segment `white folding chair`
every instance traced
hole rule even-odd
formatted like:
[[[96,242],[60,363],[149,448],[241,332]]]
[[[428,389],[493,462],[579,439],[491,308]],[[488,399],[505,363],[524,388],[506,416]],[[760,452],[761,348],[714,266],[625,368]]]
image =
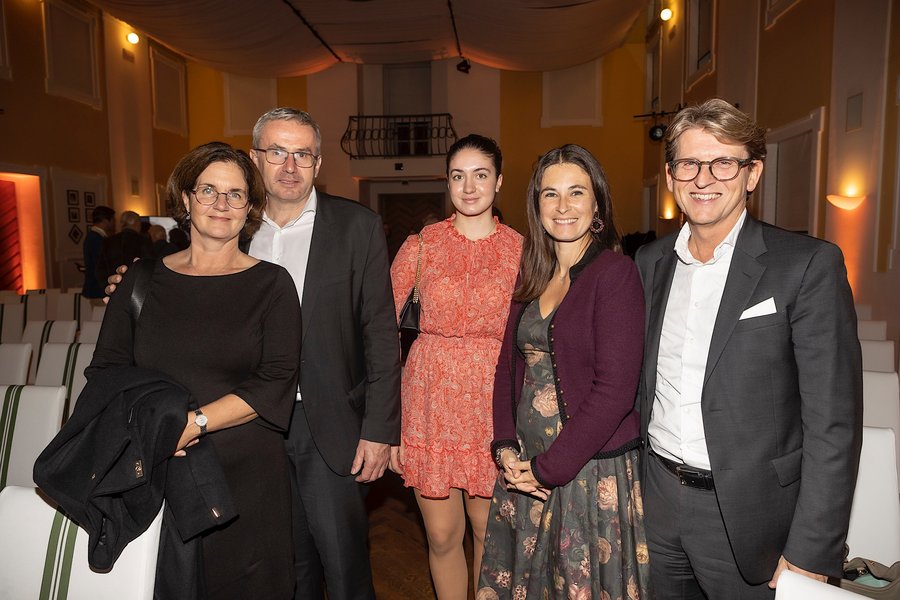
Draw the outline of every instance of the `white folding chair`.
[[[65,397],[65,389],[61,386],[52,387],[15,385],[17,386],[0,386],[0,437],[4,442],[0,447],[0,490],[7,485],[35,486],[32,476],[33,465],[38,456],[54,437],[60,428]]]
[[[21,303],[15,303],[13,304],[0,304],[0,343],[20,343],[22,340],[22,334],[25,326],[24,307]]]
[[[893,430],[886,428],[864,427],[860,465],[851,512],[847,542],[850,557],[862,557],[890,565],[900,559],[900,501],[896,461],[895,436]]]
[[[871,304],[855,304],[855,310],[858,320],[871,320],[873,312]]]
[[[106,305],[92,305],[90,320],[93,321],[102,322],[105,315]]]
[[[790,571],[783,571],[779,577],[777,584],[775,598],[777,600],[858,600],[864,597],[850,591],[818,581]]]
[[[895,439],[900,439],[900,381],[896,372],[886,373],[882,372],[864,371],[863,376],[864,408],[863,425],[873,427],[888,427],[894,431]],[[900,444],[898,444],[897,451],[898,475],[900,477]]]
[[[92,310],[92,306],[88,298],[84,298],[80,292],[66,292],[58,295],[53,307],[56,310],[51,310],[51,304],[48,299],[48,309],[47,313],[49,319],[64,320],[74,320],[81,324],[81,320],[86,320],[90,317]]]
[[[32,354],[32,344],[24,344],[0,343],[0,385],[25,385],[27,381],[28,370]]]
[[[20,302],[20,296],[16,290],[0,290],[0,303],[11,303]]]
[[[47,296],[39,294],[24,295],[19,297],[20,303],[24,305],[24,319],[26,323],[30,321],[43,321],[47,319]]]
[[[895,345],[893,340],[860,340],[862,355],[862,364],[864,370],[884,372],[896,372]]]
[[[30,384],[34,382],[38,366],[40,362],[44,344],[49,343],[74,343],[77,327],[77,321],[31,321],[26,324],[22,337],[22,342],[33,344],[33,355],[28,380]]]
[[[65,409],[64,414],[67,419],[71,414],[75,403],[86,383],[84,372],[85,368],[90,364],[96,344],[83,343],[62,344],[46,343],[44,349],[35,379],[35,385],[61,385],[66,388]]]
[[[162,517],[162,511],[142,535],[128,544],[109,573],[99,573],[91,570],[88,563],[87,533],[71,521],[35,488],[10,486],[0,492],[0,563],[0,599],[25,599],[48,598],[74,600],[152,600]],[[49,590],[50,594],[42,594],[42,590]]]
[[[858,320],[858,338],[861,340],[887,340],[887,321],[879,320]]]
[[[102,323],[101,321],[82,321],[78,336],[78,341],[84,343],[96,343],[97,341]]]

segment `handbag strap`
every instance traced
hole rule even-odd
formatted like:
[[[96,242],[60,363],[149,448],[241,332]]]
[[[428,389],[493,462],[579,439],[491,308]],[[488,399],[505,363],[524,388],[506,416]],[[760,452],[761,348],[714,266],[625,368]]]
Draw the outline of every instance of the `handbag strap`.
[[[416,270],[415,281],[413,289],[413,303],[419,303],[419,288],[421,269],[423,246],[423,237],[420,231],[418,234],[418,253]]]
[[[132,330],[134,332],[146,298],[156,260],[154,259],[143,259],[132,265],[132,267],[135,271],[135,278],[130,301],[130,307]]]

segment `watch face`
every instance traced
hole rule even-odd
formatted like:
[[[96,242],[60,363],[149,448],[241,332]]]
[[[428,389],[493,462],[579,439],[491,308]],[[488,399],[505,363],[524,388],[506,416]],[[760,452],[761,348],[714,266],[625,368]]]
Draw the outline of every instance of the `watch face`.
[[[205,414],[200,414],[195,416],[195,424],[201,428],[206,426],[208,422],[208,418]]]

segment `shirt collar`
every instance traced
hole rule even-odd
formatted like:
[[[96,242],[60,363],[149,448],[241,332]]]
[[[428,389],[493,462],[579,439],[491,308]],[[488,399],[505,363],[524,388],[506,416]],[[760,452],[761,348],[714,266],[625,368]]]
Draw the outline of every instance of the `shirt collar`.
[[[687,222],[683,225],[675,242],[674,249],[680,261],[686,264],[712,264],[719,260],[725,251],[726,247],[734,248],[741,229],[746,218],[747,212],[746,207],[742,212],[739,218],[726,237],[714,248],[713,258],[706,263],[702,263],[692,255],[688,247],[688,243],[691,233],[690,226]]]
[[[264,211],[262,217],[263,222],[267,223],[279,229],[283,229],[291,227],[301,220],[306,214],[315,214],[317,209],[317,193],[315,187],[313,187],[304,208],[298,216],[281,227],[271,220]]]
[[[98,226],[92,226],[91,229],[93,231],[105,238],[108,237],[107,231]]]

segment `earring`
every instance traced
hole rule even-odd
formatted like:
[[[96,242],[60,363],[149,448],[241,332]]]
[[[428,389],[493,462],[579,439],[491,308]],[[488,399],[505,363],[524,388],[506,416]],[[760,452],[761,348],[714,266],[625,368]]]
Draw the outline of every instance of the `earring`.
[[[600,217],[598,211],[595,211],[592,217],[591,223],[589,228],[590,232],[594,234],[598,234],[602,232],[604,228],[604,223]]]

